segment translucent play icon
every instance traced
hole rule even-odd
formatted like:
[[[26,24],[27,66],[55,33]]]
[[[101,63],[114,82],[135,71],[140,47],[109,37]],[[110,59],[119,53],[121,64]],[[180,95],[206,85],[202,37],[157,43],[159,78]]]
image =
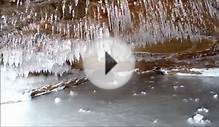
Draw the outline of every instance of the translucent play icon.
[[[135,59],[130,48],[129,47],[126,43],[118,39],[112,38],[103,38],[97,40],[93,42],[91,42],[91,45],[86,49],[85,54],[82,55],[84,71],[86,75],[90,82],[98,87],[105,89],[115,89],[120,87],[127,83],[130,79],[131,78],[134,71],[135,65]]]

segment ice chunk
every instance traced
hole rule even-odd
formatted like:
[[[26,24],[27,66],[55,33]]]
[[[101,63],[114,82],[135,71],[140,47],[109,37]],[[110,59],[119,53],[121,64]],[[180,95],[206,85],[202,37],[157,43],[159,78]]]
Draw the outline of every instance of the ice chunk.
[[[139,91],[141,92],[137,93],[136,92],[131,95],[136,96],[147,95],[147,92],[145,91]]]
[[[212,123],[210,122],[212,121],[205,119],[207,120],[204,120],[204,116],[200,114],[197,114],[192,117],[187,119],[187,121],[189,124],[200,125],[204,125]]]
[[[184,88],[185,86],[184,85],[180,85],[180,88]]]
[[[152,85],[151,89],[153,90],[154,88]]]
[[[93,93],[96,93],[96,90],[93,90]]]
[[[78,112],[85,113],[90,113],[91,112],[89,108],[80,108]]]
[[[198,122],[202,120],[204,117],[204,116],[200,114],[196,114],[193,118],[194,120]]]
[[[175,85],[173,86],[174,90],[178,89],[178,87],[179,86]]]
[[[218,94],[214,94],[213,97],[215,99],[219,98],[218,97]]]
[[[54,101],[56,104],[61,102],[61,99],[57,97],[56,97]]]
[[[156,119],[153,121],[153,125],[154,124],[158,123],[158,119]]]
[[[141,91],[141,95],[146,95],[148,93],[145,91]]]
[[[199,102],[200,100],[200,98],[195,98],[194,100],[195,102]]]
[[[206,108],[202,107],[197,109],[197,113],[204,114],[208,113],[210,111]]]

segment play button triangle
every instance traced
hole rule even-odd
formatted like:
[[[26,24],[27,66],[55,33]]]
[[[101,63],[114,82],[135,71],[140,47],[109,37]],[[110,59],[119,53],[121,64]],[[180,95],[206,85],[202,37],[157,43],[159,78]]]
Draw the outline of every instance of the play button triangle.
[[[107,74],[117,63],[106,51],[105,53],[105,75],[107,75]]]

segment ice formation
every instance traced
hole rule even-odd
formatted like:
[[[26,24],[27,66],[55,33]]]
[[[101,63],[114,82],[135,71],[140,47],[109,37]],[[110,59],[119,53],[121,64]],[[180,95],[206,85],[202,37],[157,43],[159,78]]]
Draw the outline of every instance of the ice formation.
[[[217,22],[217,5],[216,1],[206,0],[202,0],[202,2],[196,0],[185,2],[183,0],[179,0],[169,3],[165,1],[147,0],[132,2],[125,0],[120,1],[102,0],[94,2],[89,0],[83,1],[76,0],[72,1],[66,0],[62,1],[30,0],[13,0],[12,3],[16,4],[17,7],[10,10],[6,8],[2,9],[0,17],[0,47],[1,59],[5,66],[13,66],[21,73],[47,71],[61,74],[70,68],[64,65],[66,60],[73,62],[80,59],[80,55],[94,39],[109,36],[118,37],[132,46],[137,46],[141,45],[152,44],[174,38],[179,39],[199,39],[205,36],[206,32],[216,31],[215,22]]]

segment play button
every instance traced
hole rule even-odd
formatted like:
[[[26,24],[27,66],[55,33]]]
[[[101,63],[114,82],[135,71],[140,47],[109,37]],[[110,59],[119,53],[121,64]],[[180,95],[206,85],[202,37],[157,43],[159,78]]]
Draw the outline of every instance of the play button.
[[[98,87],[105,89],[115,89],[120,87],[127,83],[130,79],[131,78],[135,68],[135,59],[130,48],[129,47],[126,43],[118,39],[112,38],[103,38],[94,41],[90,43],[88,47],[85,49],[84,54],[81,54],[83,62],[83,68],[87,78],[88,78],[90,82]]]
[[[105,54],[105,76],[117,63],[106,51]]]

